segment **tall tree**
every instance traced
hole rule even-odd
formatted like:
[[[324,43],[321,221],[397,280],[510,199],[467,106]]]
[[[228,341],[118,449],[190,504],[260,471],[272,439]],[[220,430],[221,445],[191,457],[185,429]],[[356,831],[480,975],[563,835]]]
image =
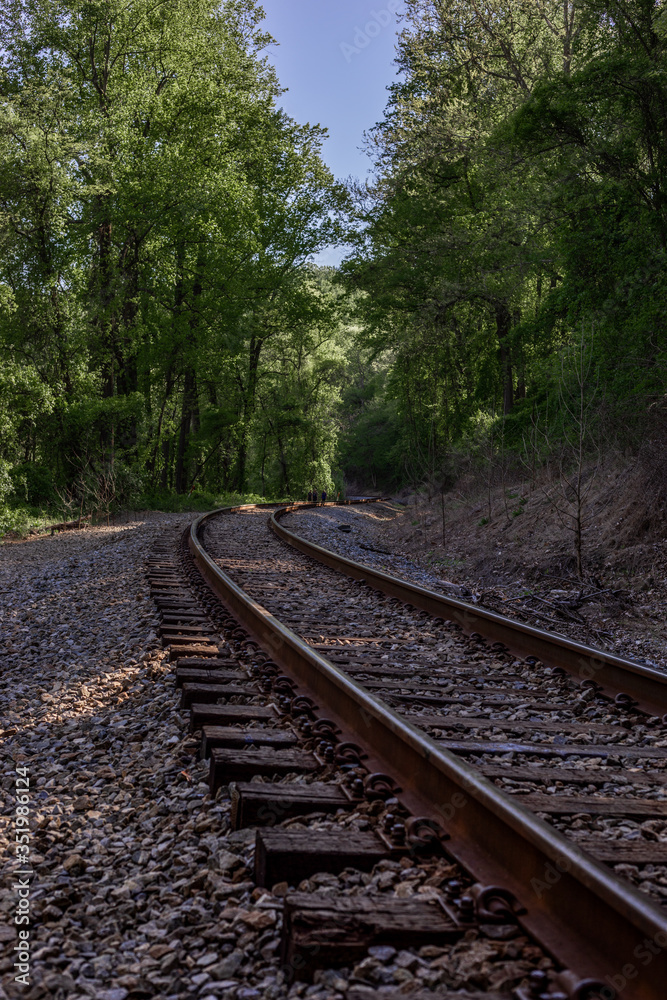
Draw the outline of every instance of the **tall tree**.
[[[236,416],[239,456],[248,448],[243,439],[253,408],[253,371],[267,328],[264,319],[284,300],[306,258],[335,235],[342,196],[319,157],[322,129],[297,125],[276,105],[281,89],[261,53],[269,37],[260,30],[262,11],[253,0],[91,0],[18,0],[5,6],[0,24],[1,73],[0,282],[3,306],[0,335],[8,357],[25,360],[45,387],[62,386],[54,412],[38,436],[39,459],[62,463],[61,474],[70,478],[120,464],[147,470],[183,493],[200,462],[202,409],[222,407],[225,427],[231,414],[207,383],[206,357],[220,352],[234,358],[250,344],[248,384]],[[236,485],[245,486],[244,458],[240,458]]]
[[[414,441],[432,455],[462,433],[462,421],[474,418],[480,405],[509,414],[526,390],[526,361],[532,346],[524,341],[525,316],[533,314],[544,277],[550,284],[558,279],[553,242],[536,207],[536,181],[533,163],[513,151],[497,133],[510,116],[525,105],[540,80],[569,75],[576,65],[577,51],[592,34],[576,3],[481,0],[407,0],[406,26],[400,37],[397,63],[402,77],[392,86],[384,120],[369,135],[369,149],[375,154],[378,172],[375,184],[358,198],[361,228],[357,254],[344,265],[352,285],[372,293],[366,309],[366,324],[379,331],[383,345],[406,343],[415,347],[425,338],[434,344],[440,367],[428,392],[405,394],[411,379],[392,379],[406,413],[422,411],[416,424]],[[414,366],[414,350],[399,351],[395,364]]]

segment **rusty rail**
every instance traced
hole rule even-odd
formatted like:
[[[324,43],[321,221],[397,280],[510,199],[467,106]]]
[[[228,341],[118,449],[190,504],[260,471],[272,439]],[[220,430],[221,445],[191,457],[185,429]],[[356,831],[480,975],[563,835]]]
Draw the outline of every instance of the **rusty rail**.
[[[366,582],[371,587],[440,618],[455,622],[468,634],[476,632],[493,641],[501,642],[519,657],[534,656],[549,666],[558,666],[579,679],[596,683],[604,693],[613,697],[621,693],[629,696],[641,710],[653,716],[661,716],[667,713],[667,675],[649,667],[507,618],[498,614],[410,583],[363,564],[357,563],[302,538],[280,524],[280,517],[299,508],[292,506],[282,508],[269,518],[270,526],[277,536],[298,550],[337,571]]]
[[[415,813],[434,817],[448,832],[447,850],[481,882],[501,884],[513,893],[525,911],[519,918],[521,924],[581,981],[591,976],[606,987],[610,999],[620,994],[628,1000],[664,1000],[667,969],[667,914],[643,894],[616,878],[609,870],[495,786],[472,767],[446,751],[310,647],[235,584],[213,561],[197,538],[206,520],[223,512],[219,511],[199,517],[190,528],[189,546],[199,570],[213,590],[265,649],[346,731],[351,733],[409,792],[401,797]],[[511,621],[416,587],[328,552],[295,536],[271,517],[271,528],[296,547],[348,575],[367,580],[373,586],[432,613],[457,620],[471,631],[481,631],[479,624],[488,622],[498,639],[509,645]],[[545,640],[557,638],[520,624],[521,649],[545,659]],[[587,657],[601,654],[560,638],[556,644],[585,650]],[[539,654],[527,642],[532,634],[542,643]],[[450,606],[451,614],[443,615],[441,601]],[[616,669],[625,662],[612,657]],[[228,508],[225,513],[245,508]]]

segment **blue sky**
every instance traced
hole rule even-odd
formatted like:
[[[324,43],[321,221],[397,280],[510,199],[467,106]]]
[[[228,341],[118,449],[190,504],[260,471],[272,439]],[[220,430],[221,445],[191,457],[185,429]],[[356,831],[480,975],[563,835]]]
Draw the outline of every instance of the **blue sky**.
[[[282,100],[283,106],[289,115],[301,123],[319,124],[328,129],[329,137],[323,147],[323,158],[338,180],[352,175],[364,179],[371,165],[367,156],[359,149],[363,141],[363,133],[382,117],[387,97],[386,88],[395,77],[394,50],[398,22],[395,13],[403,7],[400,0],[262,0],[266,18],[264,26],[280,44],[271,47],[266,53],[275,66],[282,86],[289,88]],[[343,253],[332,249],[318,256],[318,263],[338,264]]]

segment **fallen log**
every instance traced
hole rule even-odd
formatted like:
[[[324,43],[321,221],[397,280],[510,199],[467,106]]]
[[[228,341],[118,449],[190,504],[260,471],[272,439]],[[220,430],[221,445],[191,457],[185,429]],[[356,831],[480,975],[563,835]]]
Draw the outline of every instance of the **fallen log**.
[[[87,514],[71,521],[54,524],[50,526],[51,534],[52,536],[55,531],[76,529],[80,528],[92,519],[92,514]]]

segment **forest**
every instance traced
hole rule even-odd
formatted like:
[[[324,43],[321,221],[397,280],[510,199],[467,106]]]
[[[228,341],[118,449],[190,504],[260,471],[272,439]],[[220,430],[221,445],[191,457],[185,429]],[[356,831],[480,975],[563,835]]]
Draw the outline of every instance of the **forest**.
[[[323,129],[293,121],[281,108],[281,86],[267,57],[262,8],[251,0],[7,0],[0,15],[0,532],[20,528],[40,516],[115,508],[211,506],[226,497],[304,498],[312,485],[336,495],[348,489],[450,488],[464,469],[514,466],[529,475],[554,460],[579,483],[586,458],[608,448],[647,453],[663,467],[667,425],[667,8],[652,0],[406,0],[384,117],[366,135],[373,171],[367,183],[336,180],[322,159]],[[330,245],[346,248],[341,268],[318,267],[313,257]]]

